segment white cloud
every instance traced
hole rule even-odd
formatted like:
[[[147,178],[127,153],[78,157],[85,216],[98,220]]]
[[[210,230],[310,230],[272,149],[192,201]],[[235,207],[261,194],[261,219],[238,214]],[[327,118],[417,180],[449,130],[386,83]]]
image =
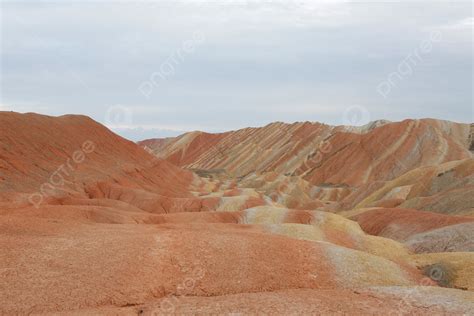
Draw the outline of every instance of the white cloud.
[[[401,1],[231,0],[222,2],[205,0],[174,1],[106,0],[74,1],[8,1],[2,8],[2,103],[10,105],[8,110],[40,112],[51,115],[80,112],[102,122],[109,117],[118,124],[109,124],[112,128],[124,127],[130,129],[143,128],[149,131],[164,129],[179,132],[200,129],[211,131],[266,124],[271,121],[319,120],[328,123],[339,123],[346,104],[361,104],[373,110],[373,117],[395,120],[403,115],[445,118],[461,121],[470,119],[472,48],[472,17],[466,18],[473,4],[420,1]],[[443,39],[426,59],[425,63],[392,94],[390,100],[381,100],[376,90],[377,84],[390,73],[405,56],[419,45],[435,27],[442,27]],[[176,67],[176,73],[157,88],[150,99],[145,99],[136,88],[160,67],[161,63],[180,47],[197,30],[204,31],[206,42]],[[106,112],[113,104],[121,104],[130,109],[130,117]]]

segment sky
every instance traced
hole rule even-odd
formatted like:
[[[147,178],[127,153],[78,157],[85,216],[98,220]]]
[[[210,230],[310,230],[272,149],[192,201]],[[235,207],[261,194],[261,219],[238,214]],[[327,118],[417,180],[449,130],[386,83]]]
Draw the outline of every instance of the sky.
[[[250,0],[126,1],[79,1],[1,0],[1,52],[0,111],[33,112],[50,115],[77,114],[87,115],[125,137],[134,141],[148,138],[175,136],[187,131],[199,130],[217,132],[252,126],[262,126],[274,121],[315,121],[335,125],[362,125],[377,119],[397,121],[409,118],[434,118],[469,123],[474,121],[473,88],[473,6],[471,1],[368,1]]]

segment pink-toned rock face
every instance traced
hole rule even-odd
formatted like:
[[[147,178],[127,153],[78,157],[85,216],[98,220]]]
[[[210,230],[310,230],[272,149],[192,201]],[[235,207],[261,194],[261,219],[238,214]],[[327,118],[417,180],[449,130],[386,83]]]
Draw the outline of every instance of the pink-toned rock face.
[[[165,143],[159,140],[149,140],[139,143],[156,150],[157,155],[167,159],[180,166],[204,169],[224,169],[237,176],[245,175],[249,172],[260,172],[277,171],[282,174],[289,173],[299,175],[313,184],[344,184],[355,186],[379,180],[390,180],[416,168],[449,161],[470,158],[469,143],[470,125],[431,120],[407,120],[399,123],[389,123],[373,129],[354,129],[310,123],[298,123],[292,124],[276,123],[260,128],[252,128],[219,134],[212,134],[195,132],[183,135],[173,139],[166,139]]]
[[[400,240],[408,237],[413,234],[424,232],[428,230],[462,223],[466,223],[474,221],[473,217],[450,216],[423,211],[409,209],[393,208],[381,208],[377,209],[371,209],[350,218],[357,221],[363,230],[373,235],[390,235],[391,238]],[[388,231],[391,225],[402,226],[406,225],[410,227],[411,231],[403,230]],[[392,233],[397,235],[391,235]]]
[[[472,246],[472,194],[474,166],[469,149],[470,126],[455,123],[427,120],[372,125],[366,128],[334,127],[310,122],[290,124],[274,123],[262,128],[251,128],[219,134],[195,132],[162,140],[147,140],[136,144],[121,138],[87,117],[70,115],[60,117],[0,112],[0,314],[100,314],[107,315],[230,314],[383,314],[398,313],[410,315],[469,314],[474,310],[474,284]]]
[[[87,185],[103,181],[131,187],[142,187],[149,185],[157,192],[179,196],[189,196],[188,188],[194,176],[189,172],[184,171],[162,160],[157,159],[135,144],[116,135],[104,127],[87,117],[69,115],[56,118],[31,114],[3,113],[0,116],[0,139],[2,146],[2,176],[4,180],[0,185],[2,193],[6,191],[25,192],[35,192],[41,189],[41,185],[48,183],[59,191],[63,189],[81,192],[83,188],[78,188],[76,184]]]
[[[470,196],[473,189],[474,162],[470,149],[471,125],[426,119],[372,125],[366,128],[334,127],[316,123],[296,123],[292,124],[274,123],[261,128],[251,128],[219,134],[194,132],[164,141],[150,140],[142,142],[153,149],[156,155],[182,167],[203,170],[223,170],[229,179],[239,179],[240,187],[255,188],[262,191],[273,200],[292,208],[324,208],[330,210],[345,210],[353,208],[379,190],[391,185],[390,189],[369,202],[364,203],[364,207],[370,206],[391,207],[419,208],[424,210],[462,214],[470,213],[474,202]],[[458,195],[457,203],[443,203],[448,200],[444,195],[448,192]]]

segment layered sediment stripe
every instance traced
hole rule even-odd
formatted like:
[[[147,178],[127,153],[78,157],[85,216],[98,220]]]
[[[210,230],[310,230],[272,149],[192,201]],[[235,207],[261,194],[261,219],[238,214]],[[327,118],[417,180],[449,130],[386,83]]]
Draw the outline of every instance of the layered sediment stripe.
[[[409,274],[398,265],[390,260],[362,252],[332,245],[323,245],[324,252],[330,261],[334,266],[336,280],[341,287],[358,287],[371,286],[375,284],[380,286],[401,285],[405,286],[417,284],[414,280],[410,279]]]

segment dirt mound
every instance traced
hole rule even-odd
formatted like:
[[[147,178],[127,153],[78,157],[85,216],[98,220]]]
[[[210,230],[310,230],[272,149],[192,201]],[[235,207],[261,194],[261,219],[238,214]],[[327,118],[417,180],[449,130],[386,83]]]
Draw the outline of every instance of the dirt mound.
[[[452,253],[442,253],[420,254],[411,257],[419,268],[423,269],[424,273],[436,282],[445,287],[455,288],[473,291],[474,289],[474,271],[472,268],[474,264],[474,252],[456,252]]]
[[[452,216],[410,209],[392,208],[376,208],[363,211],[362,213],[355,215],[349,218],[358,222],[363,230],[369,234],[381,236],[399,240],[405,240],[411,236],[420,233],[443,227],[464,223],[470,223],[474,222],[474,218],[470,217],[456,216]]]
[[[474,222],[470,222],[468,223],[458,224],[440,228],[425,232],[416,234],[412,236],[403,243],[417,253],[455,252],[474,252]]]
[[[468,159],[448,162],[443,164],[420,168],[415,169],[391,181],[380,184],[376,190],[372,189],[370,195],[368,192],[358,193],[359,198],[357,202],[347,203],[346,207],[359,208],[374,206],[381,206],[387,202],[392,203],[397,200],[396,206],[403,208],[413,208],[441,213],[460,215],[467,215],[472,214],[474,207],[474,195],[471,194],[474,190],[474,159]],[[360,196],[367,196],[360,201]]]
[[[222,134],[190,133],[177,138],[143,142],[140,146],[121,138],[87,117],[70,115],[57,118],[33,114],[0,113],[0,314],[60,313],[71,314],[139,314],[168,313],[185,314],[252,313],[281,314],[346,313],[372,314],[398,312],[409,314],[463,314],[472,310],[472,290],[471,253],[457,251],[471,249],[473,218],[453,216],[400,208],[359,208],[376,205],[402,206],[407,203],[449,214],[468,212],[473,168],[466,140],[467,130],[463,124],[426,120],[395,123],[379,122],[363,127],[334,127],[314,123],[272,124],[260,129],[252,128]],[[414,255],[410,249],[420,252],[447,251],[452,252]],[[407,168],[395,166],[400,158]],[[461,201],[449,201],[449,193]],[[327,212],[346,210],[343,215]]]
[[[184,210],[189,205],[197,204],[190,191],[202,182],[193,173],[181,169],[164,160],[158,159],[135,144],[116,135],[101,125],[87,117],[71,115],[54,117],[32,114],[4,113],[0,114],[0,141],[3,145],[0,156],[0,167],[2,180],[0,184],[0,201],[8,205],[15,203],[20,206],[48,204],[58,204],[60,200],[66,197],[83,198],[102,198],[125,201],[132,205],[149,210],[148,200],[161,206],[156,209],[168,212],[168,207],[176,204]],[[188,199],[184,203],[179,199]]]
[[[410,209],[392,208],[374,208],[376,209],[358,210],[346,213],[349,218],[358,222],[363,230],[369,234],[389,238],[402,242],[417,253],[432,252],[474,251],[472,228],[474,224],[474,217],[452,216]]]
[[[191,314],[196,315],[238,314],[289,315],[319,315],[336,314],[359,315],[376,315],[380,314],[389,315],[433,315],[442,314],[457,315],[468,314],[474,306],[468,302],[473,301],[473,294],[437,288],[419,287],[414,290],[402,287],[376,288],[369,291],[365,290],[324,290],[300,289],[258,293],[246,293],[212,297],[198,297],[176,296],[158,300],[147,304],[130,307],[100,309],[99,315],[127,315],[131,314],[154,315],[168,314],[185,315]],[[75,315],[97,313],[97,310],[84,310],[73,314]],[[417,301],[423,301],[423,307]]]
[[[77,309],[110,305],[121,306],[139,304],[151,299],[179,294],[180,285],[189,278],[194,278],[195,285],[185,295],[212,296],[251,292],[262,292],[298,288],[333,288],[380,285],[408,285],[417,283],[422,277],[415,268],[403,267],[380,257],[330,244],[300,240],[263,232],[250,226],[225,224],[170,224],[154,226],[148,225],[96,225],[48,220],[0,216],[1,233],[0,242],[3,250],[0,257],[5,266],[2,270],[2,285],[0,289],[1,313],[25,313]]]

